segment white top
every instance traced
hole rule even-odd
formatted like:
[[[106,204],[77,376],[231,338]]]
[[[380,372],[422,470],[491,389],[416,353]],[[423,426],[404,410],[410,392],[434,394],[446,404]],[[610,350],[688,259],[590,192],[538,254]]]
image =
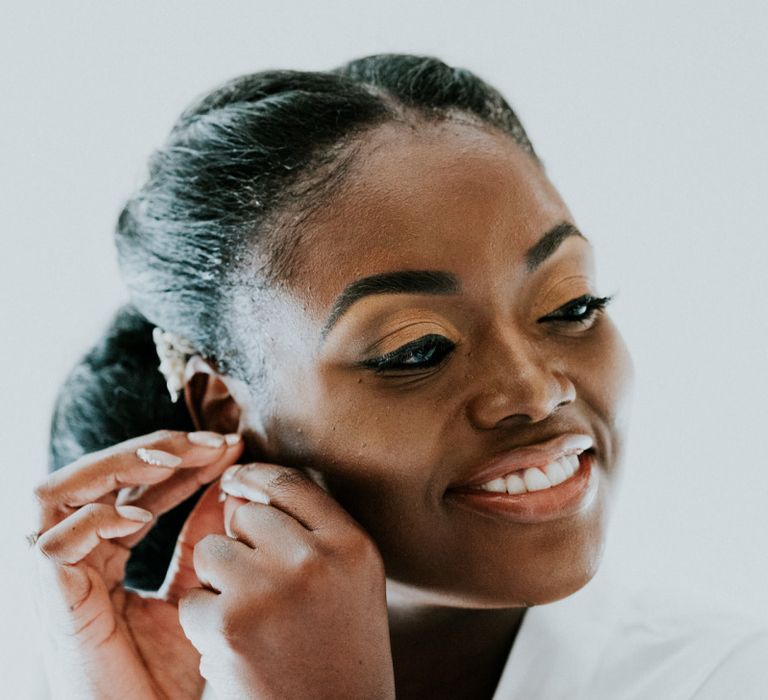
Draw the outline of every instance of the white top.
[[[754,618],[708,605],[682,591],[649,588],[632,592],[601,574],[581,590],[562,601],[532,608],[527,611],[492,700],[768,700],[768,618]],[[207,686],[202,700],[215,700],[212,688]]]
[[[564,600],[527,611],[492,700],[673,700],[766,700],[768,696],[768,618],[750,618],[744,613],[728,612],[679,590],[672,591],[652,587],[631,591],[600,575],[586,587]]]

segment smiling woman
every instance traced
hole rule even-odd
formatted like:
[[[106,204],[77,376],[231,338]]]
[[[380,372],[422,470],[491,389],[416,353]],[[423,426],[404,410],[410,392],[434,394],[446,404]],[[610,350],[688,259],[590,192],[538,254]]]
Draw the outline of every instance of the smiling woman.
[[[500,94],[473,74],[427,57],[377,54],[328,72],[268,71],[238,78],[209,93],[181,115],[164,147],[152,156],[149,179],[123,210],[116,233],[119,260],[133,300],[62,388],[52,426],[50,478],[38,488],[41,593],[55,651],[49,657],[52,690],[61,697],[201,697],[205,680],[216,697],[441,698],[561,698],[714,697],[768,648],[764,629],[734,623],[702,625],[694,618],[675,618],[588,583],[598,570],[623,452],[633,367],[596,278],[592,248],[545,173],[517,117]],[[183,402],[171,401],[157,369],[156,341],[169,389],[183,385]]]

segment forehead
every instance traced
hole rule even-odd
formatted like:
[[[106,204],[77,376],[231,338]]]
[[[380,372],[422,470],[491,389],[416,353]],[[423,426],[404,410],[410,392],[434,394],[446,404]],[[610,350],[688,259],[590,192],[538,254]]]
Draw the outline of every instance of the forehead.
[[[367,135],[365,144],[338,194],[301,230],[301,253],[288,286],[297,295],[319,311],[327,309],[344,286],[361,277],[394,270],[411,269],[437,269],[451,271],[464,280],[477,275],[489,277],[502,260],[508,269],[510,256],[519,257],[553,224],[572,217],[539,165],[503,133],[469,123],[451,121],[413,126],[386,124]]]

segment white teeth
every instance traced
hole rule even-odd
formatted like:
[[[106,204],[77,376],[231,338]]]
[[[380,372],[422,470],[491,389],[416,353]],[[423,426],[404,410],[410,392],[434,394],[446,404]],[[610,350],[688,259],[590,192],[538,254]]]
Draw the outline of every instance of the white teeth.
[[[547,465],[544,469],[545,473],[552,485],[556,485],[566,480],[569,475],[565,468],[562,466],[560,460]]]
[[[574,454],[562,458],[562,463],[567,464],[568,466],[569,476],[574,474],[579,468],[579,454]]]
[[[502,493],[507,492],[506,482],[504,478],[498,478],[493,480],[482,485],[482,488],[487,491]]]
[[[542,490],[558,485],[573,476],[579,468],[579,457],[576,453],[571,455],[564,456],[542,468],[530,468],[523,470],[519,470],[504,477],[499,477],[477,487],[483,490],[496,493],[505,493],[516,495],[528,492]]]
[[[511,474],[506,477],[506,489],[509,494],[518,494],[525,493],[527,490],[524,480],[518,474]]]
[[[537,468],[530,468],[525,470],[523,478],[528,491],[534,491],[546,489],[552,486],[551,482],[541,470]]]

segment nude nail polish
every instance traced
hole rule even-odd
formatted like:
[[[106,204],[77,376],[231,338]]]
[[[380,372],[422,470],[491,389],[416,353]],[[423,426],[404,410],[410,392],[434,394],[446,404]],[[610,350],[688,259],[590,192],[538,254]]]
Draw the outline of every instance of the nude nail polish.
[[[154,466],[160,466],[170,468],[174,468],[178,466],[182,463],[182,459],[176,455],[161,450],[151,449],[147,449],[142,447],[137,449],[135,454],[139,459],[147,464]]]
[[[188,440],[194,444],[214,448],[221,448],[225,443],[225,438],[221,435],[217,433],[209,431],[197,431],[193,432],[189,432],[187,435]]]

